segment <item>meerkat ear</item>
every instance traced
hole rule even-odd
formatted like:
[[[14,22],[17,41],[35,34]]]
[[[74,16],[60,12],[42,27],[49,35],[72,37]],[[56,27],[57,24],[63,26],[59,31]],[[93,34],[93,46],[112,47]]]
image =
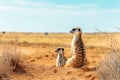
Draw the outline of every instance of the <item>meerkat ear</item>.
[[[79,28],[78,31],[81,31]]]

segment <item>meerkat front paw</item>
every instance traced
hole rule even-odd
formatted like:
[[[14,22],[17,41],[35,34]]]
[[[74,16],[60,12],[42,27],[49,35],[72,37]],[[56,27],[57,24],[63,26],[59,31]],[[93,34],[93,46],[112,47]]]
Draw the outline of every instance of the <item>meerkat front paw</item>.
[[[72,65],[69,64],[67,64],[63,67],[70,67]]]

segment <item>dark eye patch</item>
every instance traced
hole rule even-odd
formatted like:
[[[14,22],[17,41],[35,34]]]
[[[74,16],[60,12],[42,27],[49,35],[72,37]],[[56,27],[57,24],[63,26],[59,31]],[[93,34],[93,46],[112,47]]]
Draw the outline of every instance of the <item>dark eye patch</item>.
[[[57,48],[57,51],[61,51],[60,50],[64,51],[64,48]]]
[[[56,49],[59,51],[60,49],[61,48]]]
[[[77,29],[72,29],[72,31],[75,31]]]

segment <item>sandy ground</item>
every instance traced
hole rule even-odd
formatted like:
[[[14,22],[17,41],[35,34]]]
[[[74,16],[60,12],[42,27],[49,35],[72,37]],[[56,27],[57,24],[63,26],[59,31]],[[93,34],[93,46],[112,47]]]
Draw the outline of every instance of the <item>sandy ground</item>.
[[[18,38],[20,39],[19,42],[18,48],[21,52],[22,57],[21,58],[20,64],[21,66],[25,71],[16,71],[10,74],[12,80],[99,80],[98,78],[97,71],[93,68],[96,68],[99,64],[100,61],[108,54],[113,50],[113,43],[111,43],[111,38],[107,36],[104,34],[83,34],[83,40],[85,44],[87,58],[88,60],[88,64],[85,66],[81,68],[63,67],[55,67],[57,54],[54,52],[55,48],[61,46],[65,48],[65,55],[68,59],[70,56],[70,45],[72,37],[72,35],[70,34],[59,34],[59,37],[58,34],[52,34],[45,36],[47,35],[41,34],[32,34],[31,32],[31,36],[29,33],[29,37],[28,36],[28,34],[20,34],[19,32],[20,37]],[[9,42],[11,41],[7,40],[5,36],[9,36],[10,34],[2,35],[1,40],[1,41],[5,40]],[[119,34],[113,34],[115,40],[117,40],[117,42],[119,42]],[[37,38],[38,36],[42,38],[40,38],[41,43],[39,42],[39,38]],[[34,37],[34,40],[31,40],[31,37]],[[62,36],[64,39],[59,40]],[[23,39],[27,37],[28,39]],[[48,41],[46,42],[46,44],[44,40]],[[26,37],[24,36],[27,35]],[[43,43],[45,44],[40,44]],[[116,43],[118,44],[120,43]]]

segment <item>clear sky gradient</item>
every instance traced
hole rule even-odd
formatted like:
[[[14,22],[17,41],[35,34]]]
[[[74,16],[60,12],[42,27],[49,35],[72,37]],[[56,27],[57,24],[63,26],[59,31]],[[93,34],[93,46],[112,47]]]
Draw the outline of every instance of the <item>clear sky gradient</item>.
[[[80,27],[83,29],[83,32],[96,32],[98,31],[94,28],[97,28],[104,31],[113,32],[118,32],[120,31],[116,28],[119,27],[120,29],[120,0],[0,0],[0,31],[10,31],[29,32],[69,32],[69,31],[71,28],[79,26]]]

